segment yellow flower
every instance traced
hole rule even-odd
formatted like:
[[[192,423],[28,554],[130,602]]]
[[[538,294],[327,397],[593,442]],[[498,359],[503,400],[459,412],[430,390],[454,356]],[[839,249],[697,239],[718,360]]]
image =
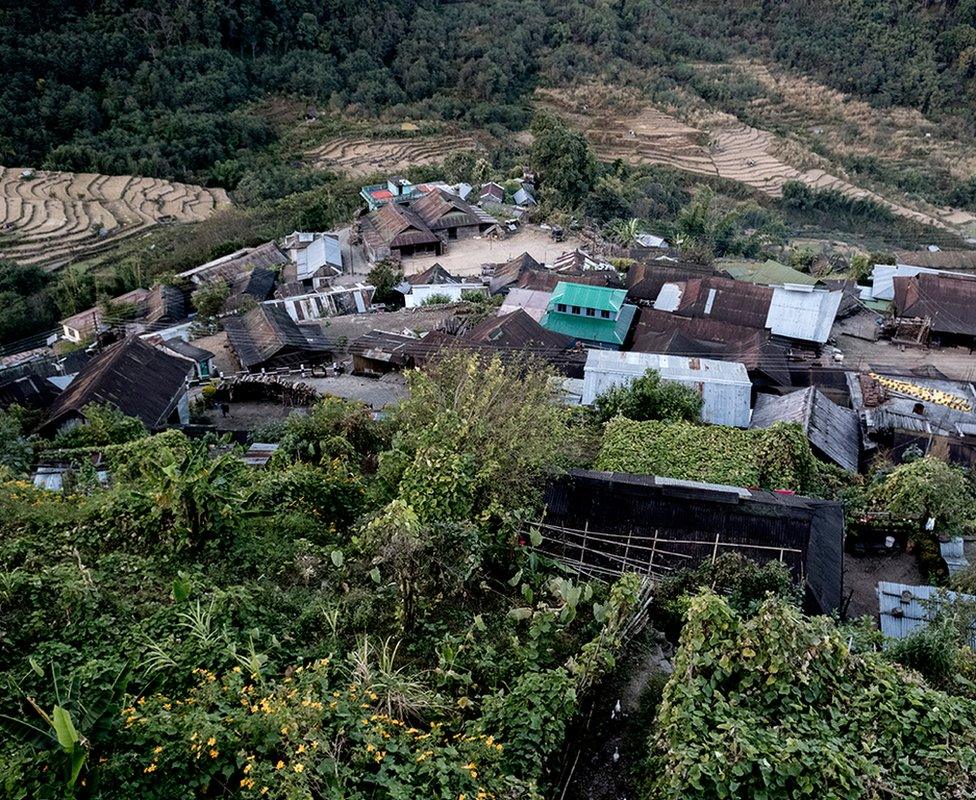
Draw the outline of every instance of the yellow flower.
[[[287,726],[283,726],[280,731],[282,735],[287,735],[288,733],[288,728]]]
[[[378,750],[374,755],[374,760],[377,764],[382,761],[386,754],[386,752],[382,750]]]
[[[219,751],[215,749],[210,749],[209,754],[212,759],[216,759],[219,755]]]
[[[300,754],[305,752],[306,748],[304,744],[301,744],[297,747],[296,752]]]
[[[250,778],[242,778],[239,785],[243,788],[252,788],[255,784],[254,780]]]
[[[157,768],[157,764],[154,762],[148,766],[144,769],[144,773],[150,773],[155,772]]]
[[[267,786],[263,786],[260,791],[260,795],[264,795],[268,793],[269,789]]]
[[[250,763],[249,763],[244,766],[243,771],[246,774],[250,773],[253,767],[254,766]]]
[[[158,746],[153,749],[154,754],[158,754],[162,752],[164,748],[162,747],[164,746]]]
[[[281,770],[285,765],[283,761],[279,760],[275,766],[276,771],[277,770]]]
[[[300,763],[298,763],[294,765],[294,771],[297,773],[301,773],[304,769],[304,765]]]
[[[216,741],[215,737],[210,737],[207,741],[206,745],[211,747],[215,745]]]

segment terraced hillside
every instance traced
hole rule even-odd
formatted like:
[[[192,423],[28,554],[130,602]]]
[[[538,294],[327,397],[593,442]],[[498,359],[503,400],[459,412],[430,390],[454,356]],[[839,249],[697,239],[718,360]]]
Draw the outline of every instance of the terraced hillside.
[[[0,258],[27,264],[38,264],[53,269],[116,244],[119,240],[162,223],[193,222],[205,219],[217,209],[230,203],[225,191],[149,178],[78,173],[34,171],[0,166]]]
[[[453,153],[478,149],[479,145],[473,138],[462,135],[438,135],[427,137],[410,137],[381,139],[341,137],[311,151],[307,154],[315,165],[340,171],[355,177],[381,172],[390,173],[400,171],[410,166],[434,164],[442,162]]]
[[[895,214],[937,227],[963,233],[976,222],[976,217],[966,212],[923,205],[916,206],[888,198],[859,186],[831,172],[828,163],[809,152],[768,132],[745,124],[729,114],[711,113],[703,116],[704,125],[693,127],[653,107],[642,105],[621,108],[618,104],[601,106],[596,98],[606,95],[590,87],[573,91],[545,90],[537,93],[537,103],[584,130],[602,161],[620,159],[629,164],[659,164],[694,173],[737,181],[774,197],[781,196],[784,184],[790,181],[800,181],[818,189],[835,189],[851,197],[869,197],[886,206]]]

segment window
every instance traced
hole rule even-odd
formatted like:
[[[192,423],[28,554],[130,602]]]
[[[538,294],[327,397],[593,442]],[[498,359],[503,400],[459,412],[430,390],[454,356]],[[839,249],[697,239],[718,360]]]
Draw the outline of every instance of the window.
[[[609,319],[611,315],[609,311],[607,310],[601,310],[601,317],[605,319]]]
[[[577,315],[581,314],[581,308],[578,306],[573,306],[572,309],[572,313]]]
[[[558,304],[557,305],[557,311],[563,313],[567,312],[567,308],[566,304],[560,303]]]
[[[594,317],[595,315],[595,309],[591,308],[586,308],[585,311],[586,312],[586,316],[590,317]]]

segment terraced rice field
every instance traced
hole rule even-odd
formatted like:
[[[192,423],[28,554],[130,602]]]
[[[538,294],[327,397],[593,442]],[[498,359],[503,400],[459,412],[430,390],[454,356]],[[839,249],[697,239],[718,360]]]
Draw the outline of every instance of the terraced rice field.
[[[909,207],[857,186],[823,169],[800,166],[802,162],[817,163],[817,156],[789,147],[772,133],[748,126],[728,114],[714,114],[708,128],[693,127],[653,107],[646,106],[622,113],[595,105],[592,98],[601,96],[596,91],[571,92],[544,90],[537,94],[537,103],[584,130],[600,160],[611,161],[618,159],[636,165],[658,164],[693,173],[737,181],[774,197],[782,196],[783,185],[789,181],[800,181],[818,189],[835,189],[851,197],[869,197],[891,209],[895,214],[937,227],[956,231],[974,219],[968,213],[950,209]]]
[[[37,264],[54,269],[80,257],[90,255],[112,246],[121,240],[161,223],[192,222],[207,219],[216,209],[231,204],[225,191],[149,178],[76,173],[34,171],[31,178],[23,178],[24,168],[0,168],[0,258],[26,264]]]
[[[308,156],[316,166],[337,170],[355,177],[360,177],[378,172],[393,173],[414,165],[428,165],[442,162],[453,153],[480,149],[478,143],[471,137],[460,135],[440,135],[428,137],[410,137],[381,139],[341,137],[333,140],[322,146],[309,151]]]

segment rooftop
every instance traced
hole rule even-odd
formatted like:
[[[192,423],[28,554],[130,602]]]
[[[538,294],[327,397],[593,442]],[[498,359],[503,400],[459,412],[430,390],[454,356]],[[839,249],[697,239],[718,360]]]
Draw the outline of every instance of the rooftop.
[[[615,317],[624,305],[627,294],[626,290],[570,282],[560,281],[556,286],[550,301],[550,311],[555,311],[557,305],[563,304],[569,307],[589,308],[601,311],[610,311]]]

